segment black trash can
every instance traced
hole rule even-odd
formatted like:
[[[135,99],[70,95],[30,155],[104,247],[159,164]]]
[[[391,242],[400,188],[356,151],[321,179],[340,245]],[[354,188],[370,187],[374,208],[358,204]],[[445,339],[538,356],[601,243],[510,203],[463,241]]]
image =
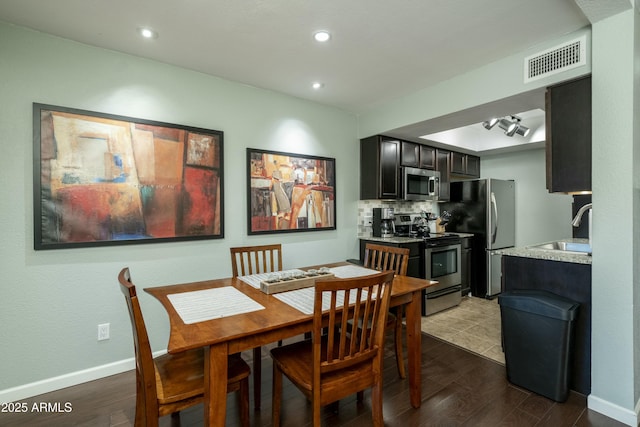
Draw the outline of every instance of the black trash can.
[[[549,292],[536,290],[520,290],[502,293],[498,298],[501,312],[502,333],[508,381],[558,402],[566,401],[569,390],[569,374],[572,349],[574,321],[580,304]]]

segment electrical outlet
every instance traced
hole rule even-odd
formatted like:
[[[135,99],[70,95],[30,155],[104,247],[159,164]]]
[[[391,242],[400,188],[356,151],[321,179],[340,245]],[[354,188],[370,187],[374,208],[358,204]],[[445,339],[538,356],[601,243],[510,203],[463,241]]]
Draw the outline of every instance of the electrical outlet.
[[[110,326],[109,322],[104,324],[99,324],[98,327],[98,341],[107,340],[110,338]]]
[[[372,216],[364,216],[363,221],[363,225],[366,226],[372,226],[372,222],[373,218]]]

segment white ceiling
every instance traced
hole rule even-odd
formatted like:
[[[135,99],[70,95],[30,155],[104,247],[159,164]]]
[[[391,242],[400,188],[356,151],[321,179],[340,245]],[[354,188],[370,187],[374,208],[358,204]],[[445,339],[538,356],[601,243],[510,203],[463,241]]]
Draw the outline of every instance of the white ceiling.
[[[574,0],[347,0],[300,1],[277,0],[1,0],[0,5],[0,20],[87,44],[160,61],[250,85],[333,106],[356,113],[362,113],[376,106],[588,25],[588,21]],[[496,103],[479,111],[464,112],[464,120],[455,114],[441,119],[435,128],[446,130],[470,123],[469,114],[478,116],[477,123],[487,118],[493,106],[496,115],[519,114],[524,118],[528,111],[544,108],[542,97],[538,94],[529,94],[532,99],[506,100],[510,107]],[[495,142],[500,130],[466,129],[457,133],[479,141],[488,136]],[[148,25],[160,34],[155,40],[144,40],[137,35],[137,28]],[[397,130],[398,136],[420,137],[424,123]],[[311,35],[320,28],[330,31],[333,37],[325,44],[316,43]],[[475,151],[492,150],[478,142],[465,148]],[[321,90],[313,90],[310,84],[318,80],[325,85]]]

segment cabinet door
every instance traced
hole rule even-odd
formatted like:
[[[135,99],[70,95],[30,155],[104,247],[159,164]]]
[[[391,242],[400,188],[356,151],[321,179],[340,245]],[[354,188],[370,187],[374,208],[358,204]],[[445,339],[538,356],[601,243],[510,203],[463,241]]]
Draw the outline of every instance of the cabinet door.
[[[401,164],[402,166],[418,168],[420,165],[420,145],[412,142],[402,141],[401,146]]]
[[[387,198],[385,199],[395,199],[399,197],[400,193],[399,171],[400,151],[400,142],[379,136],[374,136],[365,138],[360,141],[360,200]]]
[[[469,248],[463,248],[461,251],[461,276],[462,294],[467,295],[471,288],[471,283],[473,275],[472,268],[472,250],[469,246]]]
[[[399,167],[400,153],[400,142],[396,140],[382,140],[380,143],[380,170],[379,193],[379,198],[388,199],[396,199],[400,197]]]
[[[436,168],[436,148],[424,145],[420,145],[420,162],[419,167],[425,169],[432,169],[432,170]]]
[[[436,163],[437,169],[440,173],[440,194],[439,201],[448,201],[450,198],[450,187],[449,189],[451,165],[450,158],[450,151],[438,149],[436,151],[437,165]]]
[[[456,152],[451,152],[451,173],[455,174],[462,175],[466,174],[466,155]]]
[[[546,157],[547,189],[551,192],[567,192],[590,191],[591,187],[592,154],[591,149],[591,76],[546,88]]]
[[[466,174],[473,178],[480,178],[480,158],[476,156],[467,155],[466,162]]]

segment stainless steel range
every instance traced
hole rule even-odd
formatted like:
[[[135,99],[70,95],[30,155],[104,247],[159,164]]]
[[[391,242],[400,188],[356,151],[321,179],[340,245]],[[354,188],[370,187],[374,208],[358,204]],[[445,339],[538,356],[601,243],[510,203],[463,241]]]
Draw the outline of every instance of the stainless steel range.
[[[427,316],[460,304],[462,293],[461,278],[461,238],[457,235],[448,233],[432,234],[424,237],[425,257],[425,278],[439,281],[438,285],[425,289],[423,296],[423,315]]]

